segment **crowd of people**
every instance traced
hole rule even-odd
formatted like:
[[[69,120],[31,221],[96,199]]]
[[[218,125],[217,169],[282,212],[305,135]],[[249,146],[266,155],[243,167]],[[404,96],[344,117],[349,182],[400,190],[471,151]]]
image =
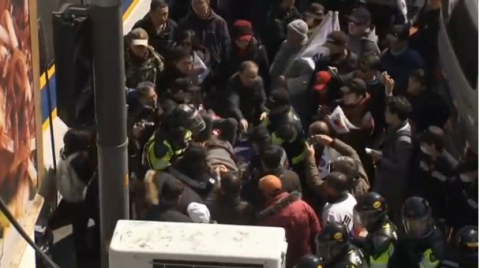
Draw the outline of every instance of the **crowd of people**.
[[[284,227],[288,244],[286,268],[441,267],[478,268],[478,161],[476,149],[466,148],[463,157],[456,159],[446,151],[447,140],[443,129],[450,115],[448,107],[437,89],[438,58],[437,33],[440,21],[441,0],[428,0],[422,5],[409,1],[303,0],[225,1],[203,0],[179,1],[151,0],[150,11],[125,36],[125,68],[128,114],[129,162],[132,208],[132,218],[142,220]],[[92,218],[99,227],[97,162],[94,130],[74,128],[64,136],[64,157],[86,190],[81,198],[64,200],[72,207],[75,250],[79,261],[92,255],[85,239],[88,219]],[[328,33],[321,52],[313,58],[315,67],[300,104],[289,81],[303,74],[289,68],[308,44],[329,11],[338,11],[341,30]],[[341,131],[333,114],[342,110],[342,120],[350,122],[347,131]]]

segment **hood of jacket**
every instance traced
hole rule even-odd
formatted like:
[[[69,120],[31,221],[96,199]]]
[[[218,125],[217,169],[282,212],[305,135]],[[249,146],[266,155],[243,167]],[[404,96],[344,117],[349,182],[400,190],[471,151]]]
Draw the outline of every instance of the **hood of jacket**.
[[[258,219],[267,218],[276,214],[290,205],[299,200],[301,200],[301,194],[298,192],[294,192],[290,193],[283,193],[278,195],[272,204],[265,209],[260,212],[259,213],[257,217]]]

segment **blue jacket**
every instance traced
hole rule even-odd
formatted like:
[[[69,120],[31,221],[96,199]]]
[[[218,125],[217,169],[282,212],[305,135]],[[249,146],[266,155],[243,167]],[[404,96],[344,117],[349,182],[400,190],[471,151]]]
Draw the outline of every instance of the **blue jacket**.
[[[420,69],[425,69],[426,65],[423,59],[419,53],[413,49],[407,48],[404,52],[399,55],[393,55],[389,49],[381,55],[381,61],[383,69],[395,80],[394,93],[396,95],[405,95],[408,87],[409,79],[410,74],[414,71]]]

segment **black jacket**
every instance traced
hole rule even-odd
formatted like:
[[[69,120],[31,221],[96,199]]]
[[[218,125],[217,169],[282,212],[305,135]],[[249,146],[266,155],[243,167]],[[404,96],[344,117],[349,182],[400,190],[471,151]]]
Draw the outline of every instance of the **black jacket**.
[[[238,121],[245,119],[251,123],[259,122],[259,118],[262,112],[268,111],[265,105],[266,103],[266,96],[264,88],[263,79],[260,78],[252,87],[247,87],[243,85],[238,74],[231,77],[227,86],[225,109],[228,115],[233,117]]]
[[[162,205],[154,205],[149,208],[146,213],[143,219],[144,220],[150,221],[171,222],[192,222],[192,220],[186,215],[178,211],[177,209],[168,207],[162,207]]]
[[[189,204],[194,202],[203,204],[204,202],[202,198],[194,191],[188,187],[186,187],[182,193],[177,209],[180,213],[187,214],[187,208]],[[156,176],[158,190],[159,194],[162,190],[163,185],[167,180],[172,179],[178,179],[170,173],[168,172],[157,172],[155,176]],[[152,212],[155,216],[155,208],[152,208],[153,211],[147,212],[147,215],[153,215],[151,214]],[[154,220],[153,216],[149,216],[149,220]]]
[[[224,19],[217,15],[214,11],[210,11],[210,15],[204,20],[199,19],[195,13],[189,12],[186,17],[181,20],[178,25],[178,31],[180,32],[188,30],[193,30],[203,46],[207,48],[210,53],[212,67],[214,72],[220,63],[228,59],[230,48],[230,37],[227,25]]]
[[[448,226],[452,227],[455,232],[468,225],[478,226],[478,185],[467,183],[461,181],[458,176],[454,176],[448,180],[447,184],[446,207],[444,210],[446,213],[446,219]]]
[[[268,14],[266,20],[266,24],[262,32],[261,37],[264,43],[267,48],[268,55],[270,60],[274,60],[273,59],[281,44],[286,38],[287,30],[287,25],[291,22],[302,17],[300,13],[295,6],[290,9],[291,10],[286,11],[282,9],[277,5],[273,7]]]
[[[149,39],[149,43],[161,56],[165,57],[170,49],[172,49],[175,43],[174,43],[177,28],[177,24],[173,20],[169,19],[166,24],[166,28],[162,32],[158,33],[151,21],[150,16],[147,14],[144,18],[136,22],[132,29],[138,28],[142,28],[148,33]]]
[[[269,66],[269,62],[266,50],[264,45],[260,41],[260,39],[254,36],[245,51],[241,51],[237,45],[233,41],[231,47],[230,57],[228,61],[225,65],[225,69],[221,69],[225,72],[225,77],[229,77],[238,71],[241,64],[246,61],[253,61],[258,65],[259,69],[259,75],[263,78],[265,86],[266,91],[268,92],[270,83]]]
[[[410,189],[412,190],[412,195],[425,198],[431,205],[433,214],[435,218],[445,218],[445,211],[444,207],[446,194],[449,190],[447,187],[447,179],[451,177],[457,164],[457,162],[449,153],[445,151],[433,161],[431,157],[420,151],[417,155],[416,159],[413,165],[413,171],[410,177],[411,181]]]
[[[418,133],[420,133],[427,129],[430,126],[437,126],[443,128],[448,119],[450,115],[450,111],[448,106],[440,95],[432,90],[428,89],[424,89],[418,96],[410,98],[410,102],[412,107],[411,113],[409,118],[414,122],[415,130]]]

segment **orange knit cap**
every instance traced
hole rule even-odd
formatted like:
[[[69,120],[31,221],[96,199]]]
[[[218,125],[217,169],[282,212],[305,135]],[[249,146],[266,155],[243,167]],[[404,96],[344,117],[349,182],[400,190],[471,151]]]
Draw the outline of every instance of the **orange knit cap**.
[[[280,179],[276,176],[272,175],[268,175],[263,177],[259,180],[259,188],[266,193],[266,194],[270,196],[274,196],[280,192],[281,192],[282,188],[282,184]]]

